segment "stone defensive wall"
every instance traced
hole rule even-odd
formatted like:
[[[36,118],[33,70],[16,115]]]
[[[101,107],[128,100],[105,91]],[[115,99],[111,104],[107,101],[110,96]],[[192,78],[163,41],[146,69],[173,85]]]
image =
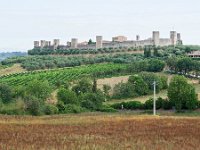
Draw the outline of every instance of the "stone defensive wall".
[[[78,43],[78,39],[74,38],[71,39],[71,42],[67,42],[67,44],[65,45],[61,45],[59,39],[54,39],[53,44],[51,44],[51,41],[47,41],[43,40],[39,41],[34,41],[34,48],[37,49],[48,49],[52,50],[65,49],[91,49],[110,48],[117,48],[121,47],[132,48],[142,47],[151,45],[158,46],[164,46],[175,45],[179,43],[182,43],[181,36],[181,34],[176,32],[177,31],[171,31],[170,33],[170,37],[168,38],[160,38],[160,32],[158,31],[153,31],[152,33],[152,37],[147,39],[141,40],[139,35],[136,36],[136,40],[127,40],[127,37],[123,36],[119,36],[115,37],[112,38],[112,41],[104,41],[102,36],[96,36],[96,40],[95,44],[93,41],[92,43],[86,42]]]

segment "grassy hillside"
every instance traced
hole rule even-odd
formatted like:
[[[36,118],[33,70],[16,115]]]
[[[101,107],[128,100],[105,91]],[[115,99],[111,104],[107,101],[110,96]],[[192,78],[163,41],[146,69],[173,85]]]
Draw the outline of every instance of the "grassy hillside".
[[[26,71],[26,70],[22,68],[20,64],[13,64],[15,65],[0,68],[0,76],[6,75],[10,74],[23,72]]]

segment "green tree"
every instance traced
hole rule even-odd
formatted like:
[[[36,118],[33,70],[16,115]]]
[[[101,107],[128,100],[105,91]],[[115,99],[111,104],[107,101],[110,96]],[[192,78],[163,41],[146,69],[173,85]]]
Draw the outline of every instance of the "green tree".
[[[163,87],[161,79],[158,75],[157,75],[153,73],[143,72],[138,75],[141,76],[144,81],[148,86],[148,89],[152,90],[150,91],[153,92],[153,83],[155,80],[157,84],[156,88],[156,91],[157,93],[161,91],[159,90],[162,90]]]
[[[95,93],[97,92],[97,82],[96,78],[93,79],[92,92]]]
[[[34,97],[28,96],[30,97],[26,97],[25,102],[26,106],[26,110],[32,115],[36,116],[44,114],[43,113],[43,106],[44,106],[41,101]]]
[[[151,57],[151,50],[149,46],[145,46],[144,51],[144,57],[146,58]]]
[[[199,76],[200,68],[200,62],[198,61],[193,61],[193,69],[197,78],[198,74]]]
[[[49,97],[52,91],[52,89],[48,82],[49,81],[44,81],[42,82],[38,80],[34,80],[34,81],[29,82],[25,90],[26,97],[27,95],[32,96],[36,97],[36,98],[41,100],[44,101]]]
[[[185,98],[186,102],[186,108],[190,110],[192,110],[196,108],[197,108],[198,102],[197,94],[196,94],[194,86],[190,85],[188,85],[186,90],[187,96],[186,100]]]
[[[89,39],[88,44],[88,45],[93,44],[93,43],[92,39]]]
[[[97,93],[87,93],[83,94],[82,98],[81,102],[82,100],[81,105],[82,107],[92,110],[100,110],[102,106],[103,102],[105,99],[105,98],[102,92],[98,91]]]
[[[135,61],[129,65],[127,70],[129,71],[127,72],[134,73],[138,73],[143,71],[147,71],[148,67],[148,61],[146,60],[141,60],[139,61]]]
[[[168,89],[168,97],[170,101],[175,107],[177,111],[181,111],[184,107],[190,109],[194,109],[196,106],[197,98],[194,87],[193,86],[188,84],[186,78],[181,76],[177,76],[173,77]]]
[[[186,74],[193,69],[193,62],[191,58],[187,57],[182,57],[184,58],[180,58],[177,63],[178,70],[183,73]]]
[[[78,100],[75,92],[73,92],[73,91],[62,88],[60,89],[59,90],[57,94],[57,97],[59,101],[62,101],[65,105],[68,104],[78,104]]]
[[[130,76],[128,80],[128,82],[132,84],[135,88],[135,92],[140,96],[140,95],[144,95],[148,94],[148,86],[144,81],[141,76],[135,75],[131,76]]]
[[[154,52],[153,50],[153,54],[155,57],[159,57],[158,48],[156,47],[153,48]]]
[[[4,84],[0,84],[0,101],[1,99],[3,103],[8,103],[12,101],[12,90],[10,86],[9,88],[9,86]]]
[[[178,59],[177,57],[169,57],[166,62],[168,67],[170,71],[174,71],[177,72],[178,70],[178,65],[177,67]]]
[[[113,93],[113,97],[116,98],[120,98],[118,99],[124,98],[128,98],[137,96],[137,93],[135,92],[135,88],[133,84],[129,83],[117,83],[119,84],[115,85]]]
[[[162,61],[157,59],[151,59],[149,60],[148,61],[148,66],[147,71],[154,72],[160,72],[164,69],[165,65],[166,64]]]
[[[109,93],[111,89],[111,86],[107,85],[103,85],[103,90],[104,94],[107,99],[110,98],[110,94]]]
[[[92,92],[92,84],[90,80],[86,78],[82,78],[84,79],[79,80],[77,84],[73,87],[72,88],[73,91],[78,95],[80,95],[82,93],[87,93]]]

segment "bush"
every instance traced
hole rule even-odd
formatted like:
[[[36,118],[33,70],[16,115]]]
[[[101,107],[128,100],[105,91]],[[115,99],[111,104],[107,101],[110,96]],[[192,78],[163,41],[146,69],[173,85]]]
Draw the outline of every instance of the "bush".
[[[164,100],[160,97],[159,97],[156,102],[156,109],[160,109],[163,108],[163,102]]]
[[[135,91],[139,96],[148,94],[148,89],[149,91],[148,86],[144,81],[141,76],[135,75],[131,76],[130,76],[128,80],[128,83],[130,83],[135,87]]]
[[[136,101],[129,101],[131,102],[126,102],[118,103],[111,105],[112,108],[117,109],[121,109],[122,107],[123,104],[123,108],[126,109],[136,110],[137,109],[143,109],[144,108],[144,104],[140,103],[142,102]]]
[[[72,104],[68,104],[70,105],[65,105],[65,111],[63,112],[68,113],[79,113],[84,111],[84,109],[79,106]]]
[[[110,107],[114,108],[115,109],[121,109],[123,104],[124,107],[125,102],[121,102],[123,103],[116,103],[111,105]]]
[[[65,106],[64,102],[60,101],[58,101],[57,105],[56,105],[58,109],[59,113],[64,113],[65,111]]]
[[[82,93],[87,93],[92,92],[92,84],[90,80],[86,78],[82,78],[84,79],[79,80],[77,84],[77,86],[76,84],[73,88],[72,86],[72,91],[73,91],[78,95],[80,95]]]
[[[160,91],[163,87],[161,79],[159,76],[153,73],[141,72],[143,73],[138,74],[143,78],[144,82],[148,85],[148,87],[152,92],[153,90],[153,85],[152,85],[155,80],[157,85],[156,87],[156,91],[157,93],[160,92]]]
[[[162,84],[162,89],[167,89],[168,87],[168,78],[165,76],[160,76],[160,77]]]
[[[29,82],[27,86],[26,87],[25,91],[26,95],[31,96],[33,96],[40,100],[45,101],[45,99],[49,97],[52,91],[52,89],[48,82],[49,81],[42,81],[42,82],[38,80],[34,80],[30,82]]]
[[[145,102],[144,107],[146,109],[153,109],[153,99],[151,98]]]
[[[53,105],[47,104],[45,107],[44,111],[46,115],[50,115],[57,114],[59,111],[57,107]]]
[[[198,108],[200,108],[200,101],[198,101],[197,104]]]
[[[154,72],[160,72],[164,69],[165,65],[166,64],[162,61],[157,59],[150,59],[148,62],[148,67],[147,71]]]
[[[175,76],[173,77],[168,89],[168,96],[170,101],[175,107],[178,112],[185,108],[188,109],[192,110],[197,108],[197,97],[196,92],[194,86],[187,83],[187,79],[185,77],[179,76]]]
[[[65,105],[68,104],[78,104],[78,100],[75,92],[62,88],[60,89],[59,90],[57,94],[57,97],[59,101],[62,101]]]
[[[0,99],[1,99],[3,103],[8,103],[12,101],[12,90],[9,86],[4,84],[0,84]]]
[[[162,99],[160,96],[156,101],[156,109],[163,109],[167,110],[172,109],[172,104],[169,100],[165,99]],[[153,99],[152,98],[148,100],[147,100],[144,105],[144,108],[147,109],[153,109]]]
[[[126,109],[131,109],[132,110],[139,109],[143,108],[143,104],[141,102],[137,101],[132,101],[130,102],[124,103],[123,107]]]
[[[97,93],[87,93],[83,95],[81,99],[82,99],[81,106],[88,109],[93,110],[97,110],[101,108],[102,106],[102,104],[105,99],[105,98],[102,92],[98,91]]]
[[[62,101],[59,101],[56,106],[57,106],[59,113],[65,114],[70,113],[78,113],[86,111],[87,110],[78,105],[73,104],[69,104],[65,105]]]
[[[26,99],[26,109],[31,115],[38,116],[43,114],[43,108],[41,103],[38,99],[34,97],[30,97],[27,101]]]
[[[103,105],[102,108],[99,109],[99,111],[104,112],[117,112],[117,110],[109,106],[107,106]]]
[[[113,94],[113,98],[121,99],[123,98],[127,98],[134,97],[138,94],[135,93],[135,89],[134,85],[133,85],[130,83],[120,83],[116,85],[115,85]]]
[[[167,100],[163,100],[162,107],[163,109],[168,110],[172,109],[172,104],[169,100],[165,99]]]
[[[20,100],[16,100],[18,101],[14,101],[8,104],[5,104],[1,103],[0,106],[0,112],[1,114],[12,115],[23,115],[25,114],[24,105],[25,107],[24,101]]]

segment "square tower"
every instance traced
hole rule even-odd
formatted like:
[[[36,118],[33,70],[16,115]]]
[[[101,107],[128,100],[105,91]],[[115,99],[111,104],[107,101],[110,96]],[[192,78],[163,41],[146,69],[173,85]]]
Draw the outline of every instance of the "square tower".
[[[51,46],[51,42],[50,41],[46,41],[45,43],[45,47],[47,47]]]
[[[170,31],[170,35],[171,45],[176,45],[177,41],[177,32],[175,31]]]
[[[60,44],[60,40],[58,39],[54,39],[53,44],[54,50],[57,49],[58,49],[58,47]]]
[[[139,41],[140,39],[140,35],[136,35],[136,41]]]
[[[160,35],[159,31],[153,31],[153,38],[152,36],[153,42],[154,47],[155,46],[159,46],[160,42]]]
[[[38,48],[39,46],[39,41],[34,41],[34,48]]]
[[[96,49],[99,49],[103,47],[103,37],[101,36],[96,36]]]
[[[78,48],[78,39],[74,38],[72,38],[71,41],[71,48],[74,49]]]
[[[40,46],[42,50],[45,46],[46,42],[45,40],[41,40],[40,42]]]

